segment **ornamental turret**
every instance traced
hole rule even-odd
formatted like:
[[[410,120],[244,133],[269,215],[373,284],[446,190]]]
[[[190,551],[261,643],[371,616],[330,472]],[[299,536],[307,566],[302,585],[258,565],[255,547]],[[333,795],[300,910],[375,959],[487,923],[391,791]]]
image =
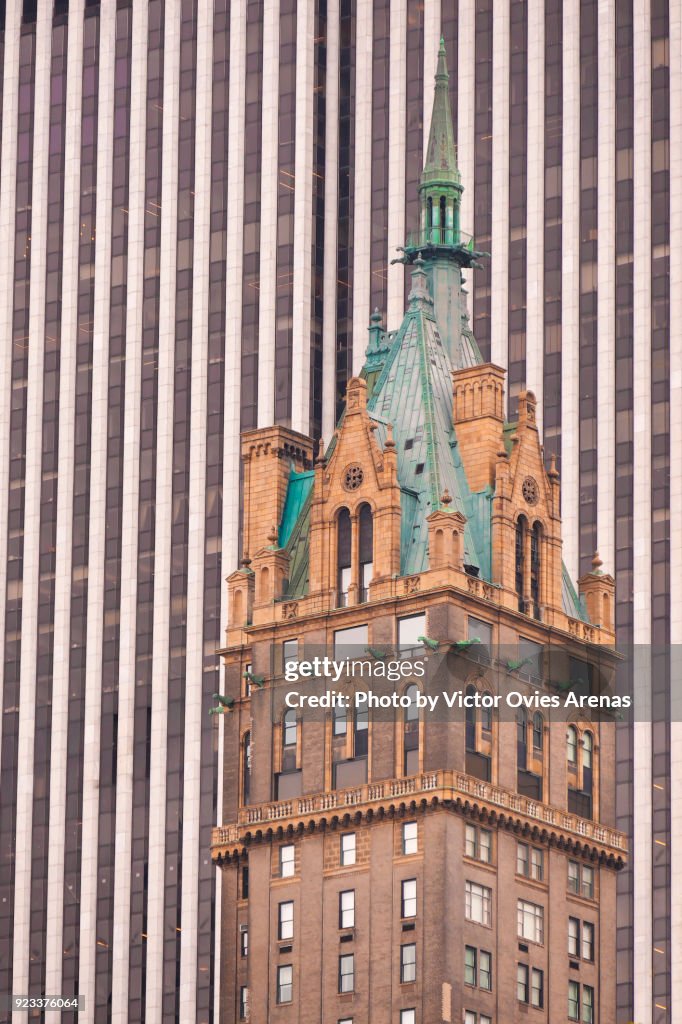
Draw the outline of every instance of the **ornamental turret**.
[[[409,237],[399,261],[411,265],[419,256],[423,259],[438,324],[453,367],[470,366],[482,361],[469,327],[461,269],[477,266],[477,259],[484,254],[474,251],[472,239],[463,236],[460,227],[460,211],[463,188],[458,166],[448,85],[449,80],[444,42],[441,38],[435,81],[434,99],[426,157],[419,184],[420,220],[418,231]]]

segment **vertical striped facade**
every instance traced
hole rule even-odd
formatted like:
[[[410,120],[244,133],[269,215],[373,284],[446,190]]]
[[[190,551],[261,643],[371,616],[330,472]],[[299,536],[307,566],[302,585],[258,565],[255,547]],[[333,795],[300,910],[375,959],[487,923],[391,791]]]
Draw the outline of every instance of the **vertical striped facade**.
[[[438,39],[444,35],[463,192],[462,226],[491,257],[467,282],[471,323],[484,356],[508,368],[509,414],[526,386],[538,394],[547,456],[556,453],[562,475],[565,562],[574,578],[589,567],[595,548],[616,578],[618,639],[640,645],[682,642],[682,0],[28,0],[9,0],[0,7],[0,239],[0,636],[0,992],[85,994],[83,1021],[207,1022],[218,1019],[216,879],[207,848],[220,803],[219,726],[206,712],[221,680],[216,651],[226,622],[224,577],[239,561],[239,431],[276,422],[329,439],[349,378],[362,365],[369,314],[378,307],[389,330],[398,327],[405,300],[405,267],[389,263],[417,222],[416,187],[428,131]],[[682,735],[671,718],[673,669],[664,653],[655,656],[650,720],[618,734],[618,825],[634,836],[618,906],[618,1020],[667,1024],[682,1013]]]

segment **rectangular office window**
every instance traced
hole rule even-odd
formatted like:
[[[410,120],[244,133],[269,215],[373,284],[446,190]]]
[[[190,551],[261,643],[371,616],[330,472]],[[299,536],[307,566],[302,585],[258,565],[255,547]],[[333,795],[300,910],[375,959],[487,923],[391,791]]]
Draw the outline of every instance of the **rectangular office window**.
[[[248,927],[244,925],[240,925],[240,953],[242,957],[248,957],[248,948],[249,936]]]
[[[580,924],[579,920],[569,916],[568,923],[568,952],[571,957],[580,957]]]
[[[490,926],[491,920],[492,893],[490,888],[481,885],[467,880],[465,883],[465,915],[467,919],[479,923]]]
[[[542,970],[533,967],[531,974],[531,1005],[536,1008],[543,1008],[544,1004],[544,975]]]
[[[293,998],[293,965],[280,965],[277,969],[277,1003],[282,1004],[291,1002]]]
[[[483,1014],[478,1014],[474,1011],[468,1010],[464,1010],[464,1024],[492,1024],[492,1019],[490,1016]]]
[[[594,1024],[594,990],[591,986],[583,985],[582,996],[582,1024]]]
[[[339,993],[346,993],[354,991],[354,954],[347,954],[339,956],[338,989]]]
[[[415,917],[417,912],[417,884],[416,879],[408,879],[401,882],[401,915],[402,919]]]
[[[595,887],[595,870],[590,866],[582,865],[581,880],[581,895],[585,898],[594,899]]]
[[[338,1020],[337,1024],[353,1024],[353,1018],[343,1018]]]
[[[517,904],[517,937],[542,944],[544,940],[544,908],[540,906],[524,900],[518,899]]]
[[[519,963],[517,966],[517,1000],[524,1003],[528,1003],[529,999],[529,970],[527,965]]]
[[[340,862],[342,866],[350,866],[356,864],[356,837],[355,833],[346,833],[341,835],[340,842]]]
[[[519,842],[517,845],[517,874],[522,875],[527,878],[539,881],[543,881],[544,871],[544,851],[524,843]]]
[[[578,862],[570,860],[568,862],[568,890],[576,894],[580,894],[580,866]]]
[[[518,672],[521,677],[537,682],[542,678],[543,671],[542,667],[543,661],[543,645],[519,636],[518,660],[520,664]]]
[[[409,943],[401,946],[401,983],[410,983],[416,980],[416,943]]]
[[[590,962],[594,961],[594,925],[589,922],[583,922],[582,927],[582,947],[581,954],[583,959]]]
[[[416,1011],[413,1007],[409,1009],[404,1009],[400,1011],[400,1024],[416,1024]]]
[[[488,991],[492,991],[492,956],[490,952],[484,950],[480,950],[479,959],[479,984],[480,988]]]
[[[477,984],[477,948],[466,945],[465,951],[464,980],[466,984],[474,986]]]
[[[248,866],[243,866],[241,874],[241,895],[242,899],[247,900],[249,897],[249,871]]]
[[[339,928],[344,929],[353,928],[355,924],[355,890],[347,890],[339,893]]]
[[[278,908],[278,940],[285,940],[293,938],[294,930],[294,905],[293,901],[280,902]]]
[[[247,986],[241,986],[239,994],[239,1019],[244,1020],[248,1019],[249,1011],[249,991]]]
[[[398,620],[398,643],[402,653],[406,654],[417,648],[421,648],[422,643],[418,638],[426,635],[426,618],[425,614],[416,615],[404,618]]]
[[[569,981],[568,986],[568,1017],[570,1020],[577,1021],[579,1020],[580,1006],[580,987],[578,983],[574,981]]]
[[[347,657],[354,658],[359,658],[365,656],[368,642],[368,628],[367,624],[364,624],[335,631],[334,636],[334,640],[335,656],[342,660]]]
[[[279,857],[280,877],[293,877],[295,873],[295,846],[292,844],[280,847]]]
[[[296,665],[298,662],[298,639],[291,639],[283,642],[283,665],[285,669],[288,664],[292,664]]]
[[[544,851],[535,847],[530,847],[530,878],[539,881],[543,881],[544,875]]]
[[[467,652],[470,657],[482,663],[490,663],[492,655],[492,625],[480,619],[468,616],[468,640],[474,641],[468,649]]]
[[[587,899],[594,899],[595,889],[595,873],[594,868],[588,865],[584,865],[577,861],[569,860],[568,865],[568,890]]]
[[[403,824],[402,829],[402,849],[404,855],[414,854],[418,852],[418,827],[417,822],[408,822]]]
[[[465,855],[473,859],[476,859],[485,863],[490,863],[492,858],[492,835],[490,831],[470,824],[466,824],[465,829]]]

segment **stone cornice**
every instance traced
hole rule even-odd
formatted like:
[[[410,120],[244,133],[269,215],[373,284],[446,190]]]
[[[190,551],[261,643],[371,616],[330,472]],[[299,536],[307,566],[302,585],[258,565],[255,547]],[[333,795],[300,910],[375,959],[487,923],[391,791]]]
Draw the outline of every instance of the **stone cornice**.
[[[407,778],[386,780],[357,787],[240,808],[238,822],[214,828],[212,836],[212,857],[218,865],[243,857],[251,844],[271,841],[322,830],[361,824],[406,813],[443,808],[531,838],[535,841],[566,850],[574,855],[595,860],[613,869],[622,868],[627,852],[627,842],[624,833],[453,770],[438,770]]]

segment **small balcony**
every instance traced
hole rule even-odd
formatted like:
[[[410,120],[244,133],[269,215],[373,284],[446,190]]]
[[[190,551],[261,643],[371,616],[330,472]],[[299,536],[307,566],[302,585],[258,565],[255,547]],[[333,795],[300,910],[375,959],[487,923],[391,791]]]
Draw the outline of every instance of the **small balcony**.
[[[289,798],[241,808],[236,822],[215,828],[212,835],[212,857],[220,863],[226,858],[239,854],[252,842],[267,841],[280,832],[327,827],[349,815],[369,820],[404,805],[419,804],[425,808],[443,804],[448,808],[465,814],[472,811],[492,822],[510,822],[522,828],[526,825],[537,827],[541,833],[560,835],[582,847],[592,845],[595,854],[604,856],[614,867],[621,867],[627,853],[627,840],[623,833],[585,818],[454,770],[439,770],[402,778],[396,778],[307,795],[299,795]]]

